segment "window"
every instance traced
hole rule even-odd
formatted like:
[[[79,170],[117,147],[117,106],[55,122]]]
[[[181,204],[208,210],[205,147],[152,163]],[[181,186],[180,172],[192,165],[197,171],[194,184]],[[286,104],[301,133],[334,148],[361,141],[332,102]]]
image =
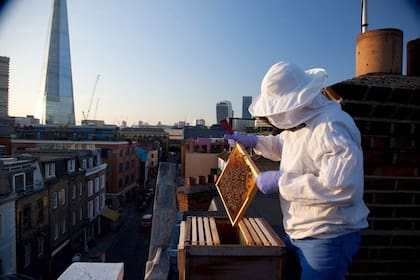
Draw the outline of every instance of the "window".
[[[89,158],[89,163],[88,168],[93,168],[93,158]]]
[[[88,218],[91,219],[93,218],[93,208],[94,210],[93,205],[93,200],[90,200],[88,203]]]
[[[68,173],[76,172],[75,171],[75,159],[71,159],[67,161],[67,167]]]
[[[82,196],[83,194],[83,184],[81,181],[79,184],[79,196]]]
[[[37,241],[38,249],[38,256],[42,256],[44,253],[44,238],[42,237],[38,237]]]
[[[55,163],[46,163],[45,166],[45,177],[48,178],[55,177]]]
[[[96,196],[95,199],[95,213],[96,215],[99,214],[100,208],[99,200],[99,196]]]
[[[37,206],[38,218],[37,216],[38,220],[36,221],[40,222],[43,221],[44,217],[44,209],[43,204],[43,200],[42,198],[37,200]]]
[[[66,232],[66,221],[65,216],[62,221],[62,226],[61,230],[62,234],[65,234]]]
[[[88,183],[88,197],[91,197],[93,194],[93,180],[89,180]]]
[[[102,193],[101,196],[101,208],[100,206],[101,210],[102,211],[105,207],[105,193]]]
[[[30,265],[31,261],[31,250],[30,243],[26,243],[24,249],[24,267],[28,267]]]
[[[87,169],[87,163],[86,159],[82,159],[82,169]]]
[[[76,210],[73,210],[72,213],[72,226],[76,225]]]
[[[58,233],[59,229],[58,224],[54,224],[54,240],[57,240],[58,238]]]
[[[73,184],[71,189],[72,197],[73,201],[76,197],[76,184]]]
[[[81,206],[79,209],[79,220],[82,221],[83,219],[83,209]]]
[[[21,193],[25,191],[26,190],[25,185],[25,173],[18,173],[13,175],[13,186],[15,191],[19,193]]]
[[[58,195],[56,191],[54,192],[53,193],[53,209],[56,209],[58,205]]]
[[[127,171],[130,167],[130,163],[128,160],[125,164],[125,168]]]
[[[119,165],[119,172],[123,172],[123,165],[121,162]]]
[[[60,191],[61,201],[63,206],[65,205],[66,201],[66,196],[65,189],[61,189]]]
[[[28,205],[24,207],[23,212],[23,228],[26,229],[31,228],[31,209],[30,205]]]
[[[95,180],[95,193],[99,192],[99,177],[96,177]]]
[[[105,174],[101,174],[103,175],[100,175],[100,188],[103,189],[105,188]]]

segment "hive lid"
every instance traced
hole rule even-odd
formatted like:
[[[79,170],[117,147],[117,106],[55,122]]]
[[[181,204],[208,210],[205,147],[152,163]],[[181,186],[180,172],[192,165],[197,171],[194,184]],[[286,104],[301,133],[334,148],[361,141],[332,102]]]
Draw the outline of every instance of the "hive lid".
[[[231,153],[227,161],[227,164],[216,182],[216,186],[232,226],[236,226],[244,214],[257,191],[257,188],[254,182],[259,173],[259,171],[252,160],[249,155],[241,144],[237,143]]]

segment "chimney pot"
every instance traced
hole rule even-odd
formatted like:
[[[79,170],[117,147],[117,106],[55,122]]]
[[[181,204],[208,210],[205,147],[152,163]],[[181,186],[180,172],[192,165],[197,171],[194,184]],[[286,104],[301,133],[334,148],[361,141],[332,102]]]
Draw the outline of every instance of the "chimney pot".
[[[420,38],[407,42],[407,70],[406,72],[407,76],[420,76]]]
[[[358,76],[370,73],[377,73],[400,74],[402,73],[402,56],[403,32],[398,29],[379,29],[377,30],[368,31],[357,36],[356,51],[356,76]]]

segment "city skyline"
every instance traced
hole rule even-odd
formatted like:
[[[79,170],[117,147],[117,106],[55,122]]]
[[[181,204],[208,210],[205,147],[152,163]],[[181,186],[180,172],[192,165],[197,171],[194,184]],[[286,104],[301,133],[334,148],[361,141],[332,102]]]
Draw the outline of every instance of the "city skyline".
[[[258,96],[262,76],[272,64],[280,60],[292,61],[304,68],[325,67],[329,74],[328,85],[353,78],[355,66],[355,42],[360,30],[361,1],[262,1],[258,2],[250,1],[186,1],[175,3],[164,1],[149,3],[141,1],[125,1],[116,6],[113,1],[83,1],[76,0],[67,2],[72,63],[76,124],[83,119],[82,111],[87,111],[96,75],[100,75],[92,110],[108,124],[120,124],[123,119],[130,126],[141,121],[154,125],[159,122],[170,125],[183,119],[192,124],[197,119],[204,119],[207,126],[216,123],[214,107],[221,100],[230,100],[236,117],[241,116],[242,96]],[[41,118],[35,107],[41,102],[42,65],[45,58],[49,16],[51,9],[52,1],[37,1],[30,0],[22,2],[10,1],[0,12],[0,56],[10,57],[9,115],[14,116],[32,115]],[[384,28],[398,28],[404,32],[403,75],[405,72],[405,52],[407,42],[420,37],[420,10],[416,1],[370,0],[368,4],[368,30]],[[302,13],[303,8],[309,12]]]

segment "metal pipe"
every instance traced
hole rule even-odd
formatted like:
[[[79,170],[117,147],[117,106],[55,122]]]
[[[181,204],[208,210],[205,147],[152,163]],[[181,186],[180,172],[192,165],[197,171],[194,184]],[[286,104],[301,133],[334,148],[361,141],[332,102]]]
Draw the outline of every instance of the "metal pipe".
[[[367,0],[362,0],[361,3],[362,8],[361,11],[361,33],[365,33],[367,30],[368,23],[367,22]]]

